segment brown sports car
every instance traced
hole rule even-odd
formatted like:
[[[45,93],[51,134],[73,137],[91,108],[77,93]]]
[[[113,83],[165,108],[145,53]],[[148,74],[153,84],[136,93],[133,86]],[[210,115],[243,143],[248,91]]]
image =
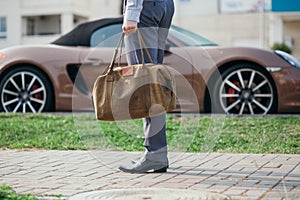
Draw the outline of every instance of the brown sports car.
[[[295,113],[300,111],[300,62],[290,55],[280,51],[271,51],[254,48],[222,47],[200,36],[173,25],[169,33],[165,54],[165,63],[173,68],[176,72],[178,108],[175,112],[212,112],[232,114],[240,114]],[[70,32],[48,45],[11,47],[0,51],[0,112],[23,112],[64,111],[92,111],[91,91],[95,80],[105,69],[111,61],[113,51],[121,33],[122,17],[112,19],[105,19],[84,23],[75,28]],[[120,60],[120,65],[126,65],[126,60],[124,55]]]

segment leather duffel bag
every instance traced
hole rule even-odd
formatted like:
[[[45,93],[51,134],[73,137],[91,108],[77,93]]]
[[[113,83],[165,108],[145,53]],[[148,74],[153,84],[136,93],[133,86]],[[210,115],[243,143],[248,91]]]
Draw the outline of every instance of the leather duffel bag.
[[[143,63],[124,67],[115,67],[115,61],[118,53],[118,49],[122,47],[122,42],[124,38],[124,34],[123,33],[115,51],[111,64],[106,69],[104,74],[100,75],[95,82],[92,93],[93,103],[97,120],[114,121],[136,119],[156,116],[171,111],[176,108],[176,85],[173,73],[171,67],[161,64],[145,63],[143,49],[142,52]],[[151,57],[149,51],[145,48],[143,48],[149,58]],[[143,46],[143,42],[139,33],[140,46]]]

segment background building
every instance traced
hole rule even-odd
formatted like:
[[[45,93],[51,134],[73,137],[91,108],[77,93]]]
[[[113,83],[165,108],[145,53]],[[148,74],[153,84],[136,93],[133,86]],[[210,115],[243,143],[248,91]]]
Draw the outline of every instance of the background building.
[[[270,44],[277,42],[284,42],[292,48],[293,54],[296,58],[300,59],[300,0],[272,0],[272,11],[270,19]]]
[[[120,16],[120,2],[109,0],[0,0],[0,48],[21,44],[33,44],[48,43],[63,34],[69,31],[78,24],[85,21],[106,17],[115,16]]]
[[[300,59],[300,4],[299,0],[199,0],[174,0],[176,7],[174,19],[174,24],[178,25],[193,31],[221,45],[240,46],[248,46],[259,47],[268,49],[276,42],[280,43],[284,42],[291,47],[294,56]],[[0,0],[0,48],[21,44],[38,44],[51,42],[62,34],[66,33],[79,23],[105,17],[114,17],[121,16],[122,0],[34,0]]]

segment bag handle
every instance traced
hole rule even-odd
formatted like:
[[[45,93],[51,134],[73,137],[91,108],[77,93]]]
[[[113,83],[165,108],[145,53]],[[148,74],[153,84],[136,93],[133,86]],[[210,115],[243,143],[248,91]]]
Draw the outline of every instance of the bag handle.
[[[108,74],[112,71],[115,64],[116,59],[118,54],[119,54],[119,50],[120,48],[120,52],[119,63],[121,59],[122,48],[124,40],[125,34],[122,32],[121,36],[114,51],[114,53],[111,62],[106,71],[106,74]],[[139,30],[137,30],[138,38],[141,52],[142,60],[142,65],[146,64],[145,63],[144,51],[146,52],[147,56],[152,64],[153,62],[153,60],[149,51],[146,47],[146,45]]]
[[[141,31],[137,31],[139,43],[140,44],[140,48],[142,57],[142,63],[144,66],[145,62],[144,51],[144,49],[146,53],[148,58],[149,58],[150,62],[153,63],[153,60],[151,55],[149,51],[146,47],[146,45],[144,41],[140,32]]]
[[[114,48],[114,52],[111,62],[106,71],[106,74],[109,74],[112,69],[113,69],[115,62],[117,56],[119,52],[119,47],[122,51],[122,47],[124,39],[125,34],[123,32],[119,40],[115,49]],[[120,56],[121,58],[121,55]]]

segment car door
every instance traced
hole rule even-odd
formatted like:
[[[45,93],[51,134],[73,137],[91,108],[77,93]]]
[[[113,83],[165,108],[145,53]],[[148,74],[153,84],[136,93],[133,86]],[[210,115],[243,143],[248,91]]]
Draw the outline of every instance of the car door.
[[[198,85],[193,81],[195,80],[194,73],[194,68],[190,60],[190,55],[189,51],[187,51],[182,47],[177,47],[173,46],[165,51],[164,64],[171,67],[172,70],[175,77],[176,84],[177,106],[177,111],[186,112],[195,112],[199,111],[199,107],[197,90],[198,89],[194,87]]]
[[[83,50],[80,56],[81,63],[80,72],[84,80],[87,87],[89,93],[91,93],[93,85],[98,76],[101,75],[110,64],[112,60],[113,54],[121,35],[121,24],[113,24],[101,28],[95,31],[91,36],[90,43],[90,47]],[[120,57],[116,61],[121,65],[125,65],[126,60],[124,56]]]
[[[106,26],[99,29],[94,32],[91,37],[91,47],[84,49],[81,54],[80,57],[81,62],[80,73],[82,76],[86,85],[87,93],[91,94],[92,89],[94,83],[98,76],[104,72],[106,68],[110,65],[113,55],[116,46],[121,35],[121,24],[112,24],[107,26]],[[180,47],[175,47],[171,44],[167,45],[172,47],[165,52],[165,56],[164,63],[172,68],[174,72],[176,83],[176,88],[178,109],[182,110],[191,111],[191,110],[195,111],[199,110],[198,105],[197,94],[195,94],[195,90],[193,88],[193,68],[191,63],[188,58],[188,53],[184,55],[184,51],[180,51]],[[121,58],[117,56],[116,62],[121,66],[127,66],[126,57],[123,52]]]

